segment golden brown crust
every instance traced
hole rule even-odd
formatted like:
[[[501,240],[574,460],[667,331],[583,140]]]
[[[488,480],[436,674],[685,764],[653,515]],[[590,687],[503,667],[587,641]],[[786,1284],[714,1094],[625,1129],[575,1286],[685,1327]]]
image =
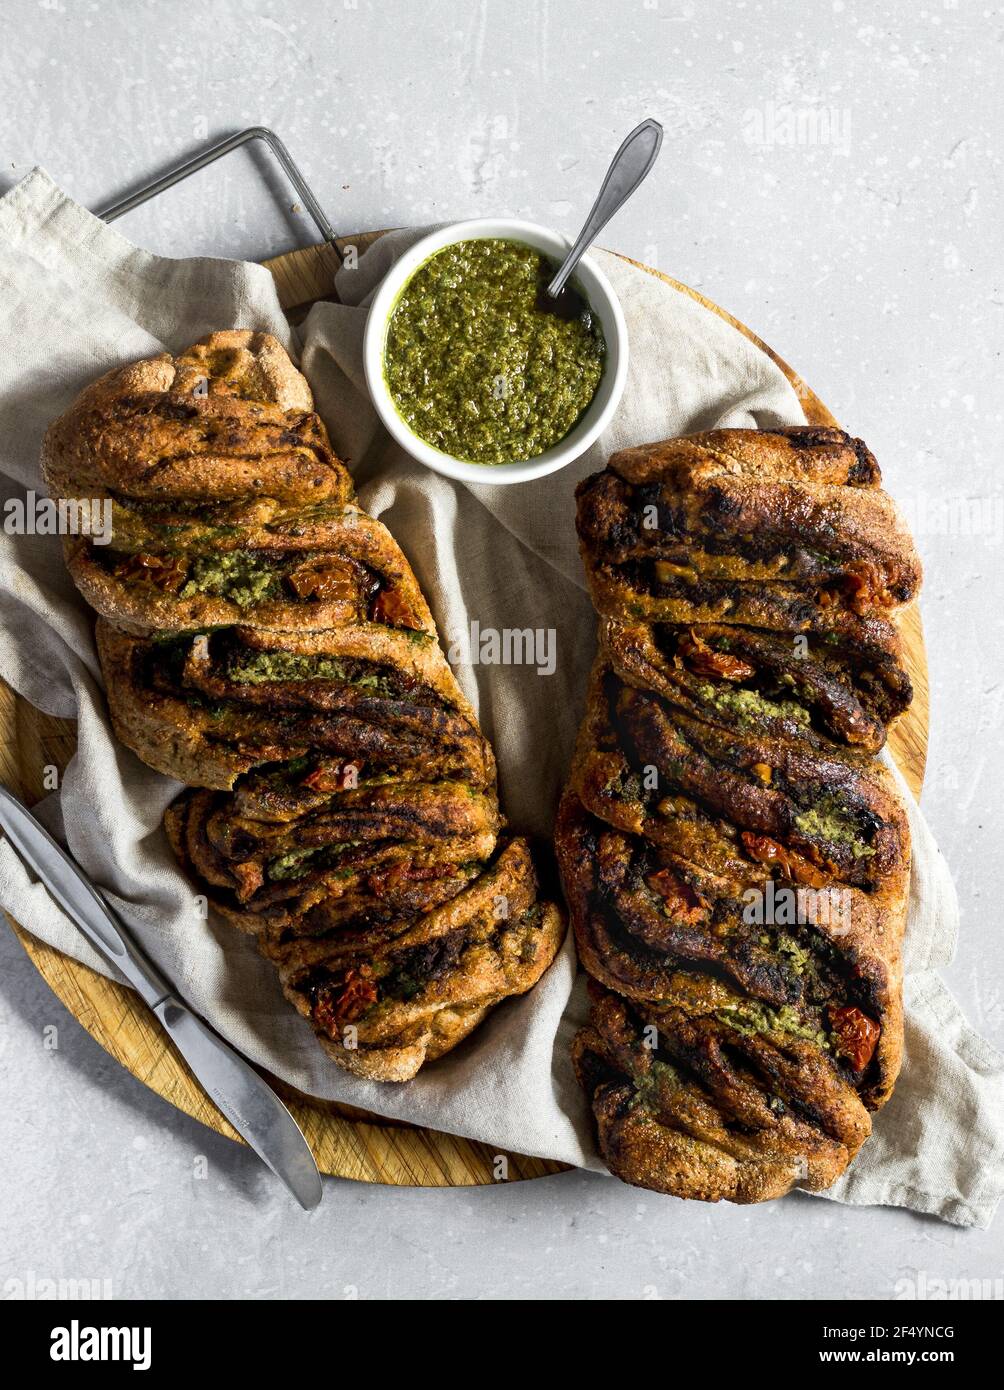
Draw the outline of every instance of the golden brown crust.
[[[338,990],[353,969],[353,957],[345,952],[334,955],[325,941],[270,942],[268,953],[277,964],[286,996],[313,1024],[329,1054],[356,1074],[382,1080],[406,1080],[429,1058],[443,1054],[465,1037],[489,1009],[506,997],[527,992],[554,959],[564,934],[564,922],[555,904],[538,902],[536,877],[527,843],[517,838],[504,845],[496,860],[475,882],[442,905],[434,908],[389,942],[367,950],[365,958],[378,999],[359,1020],[332,1018],[325,1012],[325,991]]]
[[[789,635],[736,625],[702,624],[698,633],[688,624],[650,624],[639,619],[601,619],[600,641],[614,671],[626,685],[653,692],[666,702],[699,719],[716,720],[736,729],[757,731],[779,741],[808,741],[814,748],[837,744],[876,754],[883,746],[889,731],[910,704],[912,689],[897,628],[881,619],[860,620],[852,634],[826,641],[805,637],[796,648]]]
[[[848,1165],[870,1132],[870,1119],[853,1090],[820,1065],[819,1057],[805,1043],[754,1039],[716,1021],[690,1020],[683,1010],[659,1007],[638,1009],[597,985],[591,985],[592,1024],[575,1038],[573,1053],[577,1074],[592,1103],[602,1152],[611,1170],[625,1182],[682,1197],[707,1201],[759,1202],[781,1196],[796,1185],[816,1192],[830,1185]],[[670,1060],[660,1061],[645,1040],[653,1036],[668,1041]],[[768,1075],[774,1104],[767,1104],[757,1082]]]
[[[126,368],[102,378],[46,433],[42,458],[43,477],[52,496],[96,498],[109,495],[141,502],[197,502],[209,496],[221,502],[256,496],[271,497],[288,505],[346,501],[351,495],[351,478],[331,450],[322,421],[310,411],[294,412],[276,404],[213,393],[193,394],[189,383],[179,375],[161,384],[168,359],[156,359],[150,365],[148,388],[128,395],[128,381],[138,370]]]
[[[339,928],[339,943],[354,941],[348,924],[365,919],[383,934],[389,921],[399,930],[409,915],[443,902],[471,881],[480,865],[491,857],[502,824],[493,787],[479,792],[463,781],[387,781],[363,778],[355,789],[329,794],[294,820],[266,821],[244,814],[240,796],[221,796],[208,791],[193,792],[174,805],[170,813],[172,841],[191,872],[212,889],[213,903],[236,927],[265,939],[294,931],[299,937],[328,936]]]
[[[800,1185],[818,1191],[842,1173],[870,1132],[869,1114],[889,1098],[901,1063],[903,1030],[901,942],[907,906],[910,846],[906,815],[890,772],[871,758],[911,698],[898,633],[886,617],[915,593],[920,569],[865,445],[835,430],[723,431],[622,452],[578,490],[580,539],[600,624],[600,649],[556,831],[556,848],[580,960],[591,977],[591,1023],[575,1041],[575,1066],[592,1104],[602,1153],[612,1171],[630,1183],[701,1200],[761,1201]]]
[[[239,776],[261,765],[300,757],[312,748],[340,758],[360,757],[389,774],[401,764],[418,764],[429,777],[455,772],[480,786],[495,780],[494,757],[437,644],[423,634],[422,639],[370,624],[322,632],[278,633],[240,626],[220,634],[181,636],[169,643],[138,637],[99,619],[95,630],[107,684],[109,707],[117,736],[152,767],[191,785],[230,790]],[[261,658],[328,659],[359,668],[359,686],[323,679],[244,682],[230,674],[244,662]],[[369,682],[394,679],[401,693],[371,694]]]
[[[211,728],[209,712],[194,711],[184,700],[140,686],[134,673],[137,639],[99,619],[95,631],[111,719],[117,738],[156,771],[190,784],[229,789],[238,776],[270,758],[273,750],[268,745],[228,747],[209,742],[204,736]]]
[[[88,389],[47,434],[42,467],[52,492],[111,500],[111,543],[74,535],[65,546],[70,574],[98,614],[97,639],[113,724],[121,739],[152,767],[189,784],[164,816],[170,844],[195,885],[233,927],[250,934],[278,972],[285,992],[339,1066],[370,1079],[401,1081],[457,1044],[503,999],[531,988],[553,961],[565,924],[555,905],[539,901],[536,874],[524,840],[500,844],[494,756],[438,644],[434,621],[408,562],[385,528],[354,504],[350,476],[331,450],[306,382],[270,335],[236,331],[210,335],[176,358],[165,355],[112,372]]]
[[[744,476],[761,483],[799,478],[809,483],[870,488],[879,488],[882,479],[876,460],[862,440],[852,437],[835,427],[813,426],[755,430],[729,429],[710,431],[622,450],[611,456],[607,467],[634,485],[667,475],[678,489],[685,489],[711,477],[726,475],[731,477]]]
[[[594,603],[602,616],[674,623],[736,623],[782,631],[853,633],[856,618],[889,615],[912,599],[920,586],[921,566],[911,539],[893,501],[879,486],[878,469],[862,444],[837,430],[724,431],[651,445],[614,455],[607,470],[583,481],[577,492],[580,541]]]
[[[170,526],[155,527],[142,517],[124,518],[121,504],[113,513],[113,543],[99,546],[85,536],[67,536],[64,541],[66,562],[75,583],[89,604],[102,616],[132,632],[164,632],[242,624],[283,631],[315,631],[363,622],[385,609],[392,619],[387,626],[436,634],[433,619],[408,562],[384,525],[352,504],[330,509],[306,523],[287,517],[253,534],[253,524],[201,525],[197,531],[190,518]],[[217,566],[239,548],[258,569],[268,567],[275,576],[260,599],[236,582],[239,600],[229,596],[225,586],[215,593],[197,588],[200,568],[206,557]],[[183,527],[193,533],[185,545],[179,533]],[[298,596],[298,587],[307,589],[306,597]]]
[[[903,1040],[901,934],[904,909],[898,882],[887,894],[871,894],[826,878],[818,887],[781,879],[768,883],[763,868],[734,841],[732,858],[723,862],[714,852],[714,834],[733,827],[696,824],[689,838],[670,825],[645,824],[641,836],[614,829],[590,812],[572,789],[563,798],[556,829],[556,844],[580,961],[594,979],[635,1003],[667,1002],[690,972],[710,971],[719,984],[702,1002],[713,1009],[745,1006],[750,999],[767,1011],[757,1024],[775,1016],[814,1035],[828,1031],[831,1009],[858,1008],[881,1026],[876,1047],[865,1068],[850,1071],[828,1044],[826,1059],[852,1081],[867,1109],[877,1109],[889,1097],[901,1064]],[[662,894],[673,889],[675,916]],[[702,840],[710,851],[705,861],[699,852]]]

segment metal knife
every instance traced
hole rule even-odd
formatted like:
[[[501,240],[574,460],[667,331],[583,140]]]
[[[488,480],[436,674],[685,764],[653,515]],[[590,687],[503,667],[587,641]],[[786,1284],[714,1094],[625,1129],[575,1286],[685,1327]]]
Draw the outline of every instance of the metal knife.
[[[284,1183],[304,1210],[314,1209],[323,1197],[320,1177],[313,1155],[295,1120],[273,1090],[249,1064],[178,998],[169,982],[135,945],[127,930],[77,864],[9,790],[0,785],[0,827],[16,853],[104,959],[124,977],[158,1018],[212,1101],[268,1167]]]

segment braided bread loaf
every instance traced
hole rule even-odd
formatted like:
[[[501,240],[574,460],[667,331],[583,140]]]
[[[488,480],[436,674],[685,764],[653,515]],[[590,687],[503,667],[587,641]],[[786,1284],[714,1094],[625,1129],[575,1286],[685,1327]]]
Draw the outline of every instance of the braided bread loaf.
[[[148,765],[189,785],[165,816],[170,843],[197,886],[232,925],[251,934],[277,970],[286,996],[312,1024],[322,1045],[346,1070],[377,1080],[404,1080],[465,1037],[502,998],[529,990],[553,960],[565,928],[556,905],[539,901],[536,872],[524,840],[501,841],[493,754],[439,647],[433,620],[409,564],[385,527],[355,504],[351,478],[331,449],[308,386],[276,339],[237,330],[212,334],[175,358],[166,354],[113,371],[89,387],[46,434],[42,469],[52,497],[110,499],[112,543],[72,535],[64,542],[70,574],[98,616],[97,639],[115,731]]]
[[[625,451],[578,488],[578,525],[585,567],[600,622],[600,649],[556,834],[559,864],[582,962],[590,977],[591,1020],[573,1044],[577,1073],[592,1103],[601,1149],[611,1171],[631,1183],[689,1198],[751,1202],[778,1196],[797,1184],[816,1191],[835,1181],[870,1133],[870,1116],[891,1095],[902,1053],[901,944],[908,890],[910,833],[892,775],[873,756],[912,697],[894,614],[920,586],[917,557],[865,445],[832,428],[767,431],[724,430]]]

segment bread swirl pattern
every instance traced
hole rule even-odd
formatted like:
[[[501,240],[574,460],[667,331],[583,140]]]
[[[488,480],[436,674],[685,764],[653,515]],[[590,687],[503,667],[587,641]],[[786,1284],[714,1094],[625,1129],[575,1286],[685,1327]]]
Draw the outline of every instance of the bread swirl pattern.
[[[306,382],[270,335],[236,331],[212,334],[175,358],[167,354],[113,371],[89,387],[46,435],[42,470],[53,497],[106,499],[112,506],[111,543],[69,535],[64,547],[71,575],[98,616],[97,639],[113,723],[120,738],[152,767],[189,785],[165,816],[172,847],[195,883],[232,925],[254,936],[292,1004],[310,1021],[322,1045],[346,1070],[377,1080],[404,1080],[465,1037],[498,1001],[531,988],[553,960],[565,928],[557,906],[539,899],[536,870],[524,840],[502,840],[493,754],[440,649],[433,620],[410,566],[385,527],[357,506],[349,473],[332,451]]]
[[[866,446],[837,430],[812,427],[777,431],[719,431],[621,452],[578,489],[578,525],[585,567],[600,623],[600,648],[555,839],[581,963],[590,976],[591,1020],[573,1044],[577,1073],[591,1101],[601,1150],[611,1170],[628,1182],[685,1197],[748,1202],[779,1196],[796,1184],[817,1191],[842,1173],[870,1133],[870,1116],[891,1094],[902,1055],[901,944],[908,890],[910,833],[892,774],[873,757],[912,697],[895,616],[920,587],[919,562]]]

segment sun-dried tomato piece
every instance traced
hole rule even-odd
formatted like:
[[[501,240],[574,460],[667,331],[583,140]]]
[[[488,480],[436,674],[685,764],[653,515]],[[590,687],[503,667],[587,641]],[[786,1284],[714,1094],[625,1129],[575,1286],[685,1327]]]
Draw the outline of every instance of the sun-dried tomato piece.
[[[828,1008],[828,1019],[833,1046],[836,1053],[846,1059],[855,1072],[862,1072],[872,1059],[881,1031],[880,1026],[855,1006],[832,1006]]]
[[[318,987],[313,1004],[313,1017],[320,1027],[333,1037],[341,1025],[358,1020],[378,999],[378,989],[370,966],[362,965],[348,971],[340,982]]]
[[[359,575],[350,562],[323,555],[306,559],[286,575],[286,581],[300,599],[314,598],[320,600],[351,600],[357,597],[359,590]]]
[[[408,880],[414,882],[426,882],[445,877],[454,871],[450,864],[435,864],[424,866],[416,866],[411,863],[407,876]]]
[[[334,793],[340,791],[356,789],[358,780],[365,764],[361,759],[350,761],[339,761],[321,764],[303,779],[303,784],[313,790],[323,793]]]
[[[413,622],[413,612],[399,590],[392,588],[382,588],[374,600],[371,609],[371,621],[389,626],[411,626]]]
[[[851,607],[857,614],[862,615],[874,604],[886,604],[892,601],[877,566],[868,561],[852,561],[846,568],[845,585]]]
[[[758,862],[778,868],[785,878],[814,887],[824,887],[827,881],[818,868],[802,855],[765,835],[748,832],[742,832],[740,837],[743,845],[750,857]]]
[[[246,861],[230,865],[231,872],[237,884],[236,892],[238,898],[241,902],[245,902],[264,884],[264,876],[261,864],[254,861]]]
[[[128,556],[116,564],[113,570],[115,577],[128,581],[140,581],[149,583],[166,592],[176,593],[185,581],[187,564],[181,557],[172,555],[159,555],[140,552]]]
[[[747,662],[728,653],[714,651],[706,642],[691,630],[680,638],[676,650],[687,666],[694,674],[736,681],[747,680],[755,674],[755,668]]]
[[[410,859],[405,859],[380,870],[373,871],[367,877],[367,882],[371,892],[377,897],[384,897],[403,885],[411,876],[412,863]]]
[[[672,869],[663,868],[645,877],[646,885],[665,901],[667,912],[676,920],[680,920],[690,924],[696,924],[706,920],[708,915],[708,908],[701,896],[688,884],[674,873]]]
[[[406,859],[384,869],[372,871],[367,877],[367,883],[375,896],[382,897],[408,883],[423,883],[446,877],[455,872],[455,866],[445,863],[423,866],[414,864],[413,860]]]
[[[330,994],[327,990],[317,989],[314,993],[311,1009],[313,1020],[328,1036],[334,1037],[338,1030],[338,1021],[335,1015]]]

